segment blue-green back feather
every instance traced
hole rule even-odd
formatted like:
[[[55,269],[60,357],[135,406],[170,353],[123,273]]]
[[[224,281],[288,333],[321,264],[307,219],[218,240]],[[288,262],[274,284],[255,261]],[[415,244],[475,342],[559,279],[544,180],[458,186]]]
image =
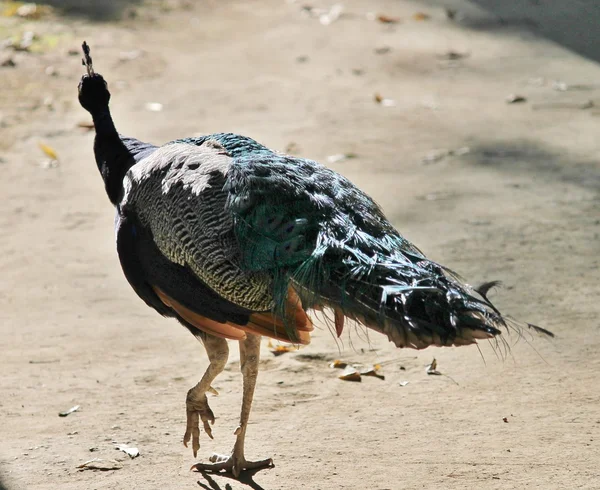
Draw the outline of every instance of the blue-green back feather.
[[[339,309],[347,316],[384,333],[399,346],[424,347],[431,344],[444,345],[470,343],[477,338],[487,338],[499,333],[498,327],[505,325],[504,320],[488,301],[477,297],[476,293],[439,265],[429,260],[388,222],[378,205],[346,178],[314,161],[275,153],[251,139],[228,133],[220,133],[177,141],[200,146],[209,139],[218,141],[233,158],[224,189],[227,194],[227,208],[234,218],[235,233],[240,247],[241,268],[268,273],[272,280],[274,311],[283,317],[290,283],[297,290],[305,308],[328,307]],[[293,339],[293,325],[289,330]]]

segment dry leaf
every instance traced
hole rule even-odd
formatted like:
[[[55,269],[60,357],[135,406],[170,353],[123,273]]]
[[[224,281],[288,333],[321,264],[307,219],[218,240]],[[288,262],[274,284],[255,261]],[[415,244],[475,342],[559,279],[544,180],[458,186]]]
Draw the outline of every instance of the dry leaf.
[[[125,453],[132,459],[133,459],[139,456],[139,449],[135,447],[130,447],[124,444],[116,444],[115,449],[119,450]]]
[[[39,141],[38,145],[39,147],[44,153],[47,156],[52,160],[58,160],[58,156],[55,150],[51,147]]]
[[[97,470],[102,471],[117,470],[122,468],[123,466],[120,462],[113,460],[104,460],[97,458],[88,461],[76,467],[82,471],[85,470]]]
[[[413,14],[413,19],[416,20],[420,21],[427,20],[431,19],[431,15],[427,14],[424,12],[418,12],[415,14]]]
[[[523,96],[514,94],[510,94],[510,95],[506,97],[506,103],[510,104],[527,102],[526,101],[527,99]]]
[[[392,99],[390,99],[382,97],[380,93],[375,93],[374,96],[374,100],[379,104],[385,107],[391,107],[396,105],[396,102]]]
[[[391,99],[384,98],[381,102],[381,105],[385,107],[392,107],[396,105],[396,104],[395,100]]]
[[[385,376],[379,373],[380,365],[374,365],[372,366],[367,366],[360,369],[359,370],[359,374],[362,376],[371,376],[376,377],[384,381],[385,377]]]
[[[77,411],[81,407],[78,405],[71,407],[69,410],[61,412],[59,412],[59,416],[61,417],[65,417],[72,413]]]
[[[382,23],[389,24],[394,24],[400,22],[400,18],[398,17],[392,17],[382,14],[381,14],[377,16],[377,20]]]
[[[361,376],[357,369],[351,366],[347,366],[342,374],[338,376],[339,378],[340,379],[348,381],[361,382]]]
[[[437,360],[434,358],[431,363],[431,364],[427,366],[426,371],[428,375],[441,375],[442,373],[437,370]]]
[[[343,373],[338,376],[340,379],[350,381],[361,381],[361,376],[372,376],[383,380],[385,377],[378,372],[381,368],[381,364],[370,365],[352,364],[352,365],[344,361],[336,360],[329,364],[330,368],[344,369]]]
[[[271,348],[271,353],[272,353],[276,356],[280,356],[280,355],[298,350],[296,346],[290,345],[279,345],[272,349]]]
[[[423,12],[418,12],[412,15],[413,19],[417,21],[423,21],[428,20],[431,18],[430,15],[427,14]]]
[[[340,360],[334,360],[333,362],[329,364],[329,367],[332,368],[336,368],[343,369],[347,367],[348,365],[349,364],[345,362]]]

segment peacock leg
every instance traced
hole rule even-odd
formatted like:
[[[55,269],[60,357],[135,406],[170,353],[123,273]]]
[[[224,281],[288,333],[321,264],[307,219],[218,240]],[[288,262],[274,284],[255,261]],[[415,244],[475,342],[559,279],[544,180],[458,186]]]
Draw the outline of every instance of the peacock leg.
[[[273,464],[271,458],[258,461],[246,461],[244,451],[245,438],[258,372],[260,349],[260,336],[247,334],[247,339],[240,341],[240,365],[243,377],[243,396],[240,420],[240,424],[234,432],[237,437],[231,456],[225,456],[214,454],[210,457],[211,464],[200,463],[191,467],[199,471],[229,471],[237,478],[241,471],[269,467]]]
[[[204,345],[209,359],[210,363],[199,383],[194,387],[188,391],[186,399],[187,424],[183,442],[186,447],[191,438],[194,457],[196,457],[200,446],[199,441],[200,430],[199,429],[199,421],[202,421],[204,429],[208,436],[212,439],[212,430],[210,424],[214,424],[215,418],[213,413],[208,404],[206,392],[211,390],[211,384],[214,380],[223,370],[228,359],[229,350],[226,339],[206,334],[202,339]]]

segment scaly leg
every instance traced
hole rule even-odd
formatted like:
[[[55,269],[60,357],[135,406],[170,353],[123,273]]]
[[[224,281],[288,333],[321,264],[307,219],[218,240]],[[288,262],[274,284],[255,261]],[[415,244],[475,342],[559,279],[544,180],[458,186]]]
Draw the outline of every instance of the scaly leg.
[[[201,380],[196,386],[189,390],[186,399],[187,423],[186,431],[183,440],[184,445],[187,447],[188,442],[192,439],[192,446],[194,457],[196,457],[200,446],[199,441],[199,421],[202,420],[205,432],[212,439],[212,431],[209,423],[214,424],[215,419],[214,415],[207,402],[206,392],[211,390],[211,384],[214,380],[223,370],[228,359],[229,350],[226,339],[206,334],[202,339],[204,345],[209,359],[210,363]]]
[[[231,456],[224,456],[213,454],[210,458],[211,464],[198,463],[191,468],[200,471],[230,471],[235,477],[239,476],[241,471],[273,466],[271,457],[260,461],[246,461],[244,453],[245,438],[258,372],[260,349],[260,336],[247,334],[247,338],[240,342],[240,365],[243,377],[243,396],[240,420],[240,424],[235,431],[237,438]]]

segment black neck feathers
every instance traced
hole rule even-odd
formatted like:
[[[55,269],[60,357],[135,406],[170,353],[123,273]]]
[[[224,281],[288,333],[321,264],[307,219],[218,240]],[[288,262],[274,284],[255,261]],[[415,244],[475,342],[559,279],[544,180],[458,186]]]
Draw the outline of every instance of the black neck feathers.
[[[111,202],[115,205],[120,201],[123,190],[123,179],[128,170],[138,161],[156,147],[131,138],[122,137],[117,131],[111,116],[109,108],[110,95],[106,83],[101,75],[94,73],[82,77],[79,87],[79,100],[81,104],[92,116],[96,132],[94,151],[98,168],[104,181],[107,194]]]
[[[97,135],[118,135],[108,107],[105,108],[105,109],[95,113],[91,113]]]
[[[96,129],[96,135],[94,143],[94,152],[97,165],[104,181],[106,192],[112,204],[115,205],[121,200],[123,189],[123,179],[128,170],[135,164],[135,158],[117,132],[109,114],[105,114],[100,118],[94,117],[94,122]]]

